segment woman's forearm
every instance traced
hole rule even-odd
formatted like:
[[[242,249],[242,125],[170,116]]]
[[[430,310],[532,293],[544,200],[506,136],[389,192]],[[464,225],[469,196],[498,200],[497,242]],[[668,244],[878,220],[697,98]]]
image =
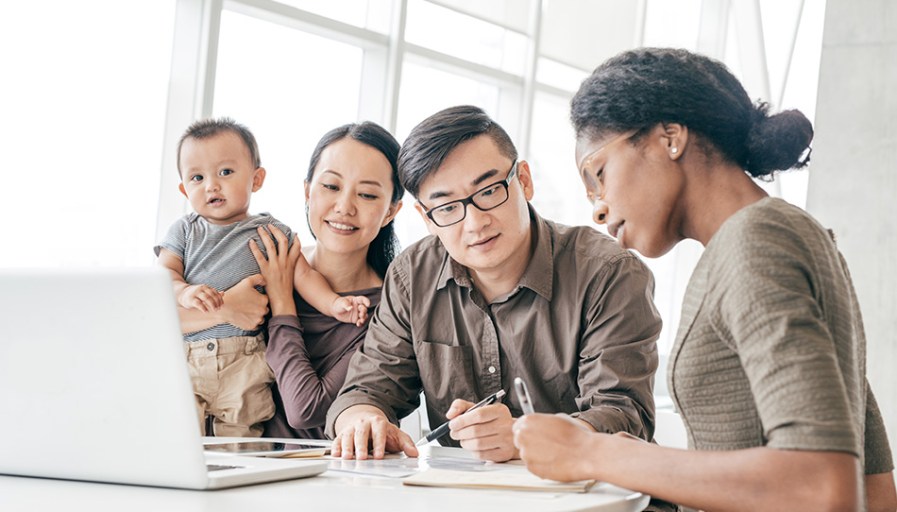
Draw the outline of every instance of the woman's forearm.
[[[865,484],[868,512],[894,512],[897,508],[897,489],[895,489],[895,484],[893,471],[887,473],[869,474],[865,475]]]
[[[267,352],[267,361],[274,372],[279,392],[281,396],[288,423],[295,429],[309,429],[323,426],[327,412],[343,382],[347,371],[350,354],[344,357],[329,370],[319,375],[311,364],[299,322],[295,316],[274,316],[269,323],[269,338]]]
[[[802,451],[761,448],[716,452],[673,449],[614,436],[594,437],[601,447],[591,453],[600,453],[602,457],[591,457],[592,472],[597,479],[650,494],[655,497],[697,509],[720,511],[790,510],[843,511],[859,510],[861,501],[856,479],[859,463],[856,457],[848,453]]]

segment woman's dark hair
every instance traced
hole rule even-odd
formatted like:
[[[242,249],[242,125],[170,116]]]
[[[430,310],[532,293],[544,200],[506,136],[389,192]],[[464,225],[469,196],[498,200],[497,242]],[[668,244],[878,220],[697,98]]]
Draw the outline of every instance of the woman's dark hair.
[[[428,117],[412,129],[401,148],[398,166],[401,180],[406,189],[414,196],[418,197],[421,184],[440,167],[451,151],[461,144],[478,136],[485,135],[491,138],[502,155],[512,160],[516,160],[518,156],[517,151],[507,132],[481,109],[475,106],[463,105],[444,109]]]
[[[753,104],[739,80],[720,62],[685,50],[660,48],[642,48],[621,53],[602,64],[583,83],[571,103],[571,119],[578,137],[595,137],[637,129],[645,132],[658,123],[680,123],[700,136],[701,142],[709,142],[725,158],[737,164],[753,177],[767,176],[776,171],[803,167],[810,161],[808,148],[813,137],[813,128],[808,119],[798,110],[789,110],[768,116],[768,103]]]
[[[333,129],[326,133],[318,142],[311,156],[307,174],[305,181],[309,183],[313,180],[314,173],[323,151],[333,143],[348,137],[376,149],[384,155],[390,164],[393,189],[391,199],[392,204],[398,203],[404,195],[404,190],[399,180],[397,169],[397,159],[400,146],[396,140],[387,130],[375,123],[366,121],[359,124],[351,123]],[[392,220],[386,226],[382,227],[375,238],[368,247],[367,262],[381,278],[385,277],[386,270],[394,258],[400,251],[400,245]]]

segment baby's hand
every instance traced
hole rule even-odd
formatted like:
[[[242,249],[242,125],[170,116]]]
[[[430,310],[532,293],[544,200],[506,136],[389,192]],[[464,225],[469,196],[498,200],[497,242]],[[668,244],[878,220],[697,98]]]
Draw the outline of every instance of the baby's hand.
[[[367,312],[370,305],[370,301],[367,297],[361,296],[341,296],[334,300],[331,313],[333,317],[342,322],[355,324],[361,328],[367,319]]]
[[[204,312],[210,312],[219,310],[223,304],[223,293],[211,287],[201,284],[187,286],[178,296],[178,302],[180,306],[190,309],[198,309]]]

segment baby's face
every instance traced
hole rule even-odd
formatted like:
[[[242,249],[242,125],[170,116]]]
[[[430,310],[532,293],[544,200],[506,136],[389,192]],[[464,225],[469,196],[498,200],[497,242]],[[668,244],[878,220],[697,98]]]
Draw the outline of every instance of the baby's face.
[[[228,130],[208,138],[200,139],[187,138],[182,145],[180,167],[182,174],[181,192],[187,197],[193,209],[211,223],[225,225],[245,219],[248,214],[251,194],[260,188],[264,180],[265,172],[263,168],[254,168],[248,148],[238,135]]]

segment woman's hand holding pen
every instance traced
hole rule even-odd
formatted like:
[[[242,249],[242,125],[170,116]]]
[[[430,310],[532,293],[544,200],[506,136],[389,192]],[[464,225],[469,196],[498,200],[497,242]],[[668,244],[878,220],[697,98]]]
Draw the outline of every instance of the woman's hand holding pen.
[[[472,452],[480,459],[498,462],[502,462],[518,457],[518,453],[513,443],[512,427],[514,420],[507,406],[501,403],[497,403],[481,407],[466,413],[474,404],[465,400],[455,399],[445,416],[450,420],[450,438],[460,441],[463,448]]]
[[[561,481],[576,481],[596,478],[590,463],[602,459],[598,446],[593,446],[609,435],[596,433],[582,422],[567,415],[529,414],[518,419],[513,426],[513,437],[515,446],[519,449],[519,453],[530,471],[540,477]]]

